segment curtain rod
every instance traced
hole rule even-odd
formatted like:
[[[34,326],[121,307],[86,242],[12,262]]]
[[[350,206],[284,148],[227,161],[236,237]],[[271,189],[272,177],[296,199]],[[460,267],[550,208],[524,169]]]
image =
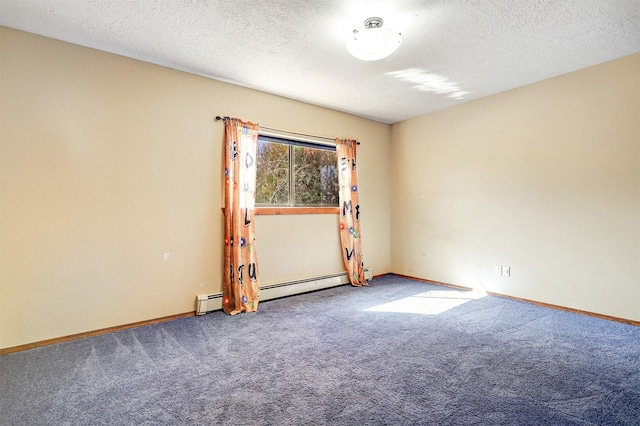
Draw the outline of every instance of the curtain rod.
[[[301,133],[294,132],[278,129],[268,127],[259,125],[259,128],[263,129],[268,130],[294,135],[306,137],[310,137],[314,138],[327,140],[335,143],[335,138],[326,137],[320,136]],[[225,121],[233,117],[223,116],[216,116],[215,118],[216,122],[221,120]],[[356,141],[357,145],[360,145],[360,141]]]

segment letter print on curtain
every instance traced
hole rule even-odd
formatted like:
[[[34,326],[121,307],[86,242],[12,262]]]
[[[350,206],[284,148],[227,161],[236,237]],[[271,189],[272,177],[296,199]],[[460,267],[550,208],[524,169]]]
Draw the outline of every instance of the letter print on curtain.
[[[338,160],[339,195],[340,213],[340,236],[343,260],[352,286],[368,285],[365,279],[364,270],[364,263],[361,245],[360,216],[361,212],[359,201],[356,160],[356,140],[336,139],[336,149]]]
[[[225,312],[232,315],[242,312],[256,311],[258,307],[259,286],[255,237],[254,219],[258,125],[233,118],[226,118],[225,123],[225,229],[223,296],[222,306]]]

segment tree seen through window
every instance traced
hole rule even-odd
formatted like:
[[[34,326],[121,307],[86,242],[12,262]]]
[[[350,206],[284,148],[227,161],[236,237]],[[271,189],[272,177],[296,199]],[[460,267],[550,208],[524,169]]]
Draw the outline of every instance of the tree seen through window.
[[[291,141],[270,139],[260,136],[258,146],[257,172],[256,185],[256,205],[271,205],[295,207],[328,206],[338,206],[338,191],[337,162],[336,153],[334,147],[319,146]]]

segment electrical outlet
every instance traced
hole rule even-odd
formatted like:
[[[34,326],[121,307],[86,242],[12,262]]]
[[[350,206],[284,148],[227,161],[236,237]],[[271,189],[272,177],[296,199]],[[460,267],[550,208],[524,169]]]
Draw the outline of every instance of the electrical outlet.
[[[501,276],[503,272],[502,267],[503,266],[497,265],[495,267],[495,275],[500,276]]]
[[[510,266],[503,266],[502,269],[502,276],[510,277]]]

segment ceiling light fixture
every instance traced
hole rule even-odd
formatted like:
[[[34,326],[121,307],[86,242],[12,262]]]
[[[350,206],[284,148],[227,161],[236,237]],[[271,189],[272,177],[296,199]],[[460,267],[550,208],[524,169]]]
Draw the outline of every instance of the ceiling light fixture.
[[[355,57],[364,61],[374,61],[382,59],[392,54],[400,45],[402,41],[402,37],[400,33],[387,28],[382,28],[383,20],[378,17],[371,17],[364,21],[365,30],[361,32],[354,30],[353,35],[347,42],[347,50]]]

